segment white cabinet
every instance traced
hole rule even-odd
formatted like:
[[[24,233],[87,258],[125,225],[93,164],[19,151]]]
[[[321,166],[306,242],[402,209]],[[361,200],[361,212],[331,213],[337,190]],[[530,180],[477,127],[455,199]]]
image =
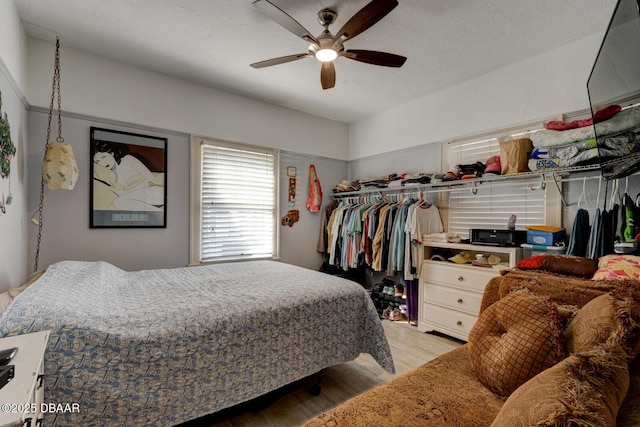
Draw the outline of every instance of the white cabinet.
[[[49,331],[13,336],[0,339],[0,350],[17,347],[18,351],[9,364],[14,365],[15,377],[0,389],[0,427],[17,426],[32,426],[41,425],[43,415],[40,411],[44,398],[43,380],[44,376],[44,354],[49,336]]]
[[[431,260],[431,256],[438,251],[447,250],[452,255],[465,251],[475,254],[494,255],[498,256],[505,267],[513,267],[522,257],[522,248],[444,243],[424,243],[424,258],[420,274],[419,289],[418,318],[418,329],[423,332],[436,331],[466,341],[469,333],[477,319],[485,286],[491,278],[499,275],[499,270],[486,267],[474,266],[470,264],[457,264],[452,262]]]

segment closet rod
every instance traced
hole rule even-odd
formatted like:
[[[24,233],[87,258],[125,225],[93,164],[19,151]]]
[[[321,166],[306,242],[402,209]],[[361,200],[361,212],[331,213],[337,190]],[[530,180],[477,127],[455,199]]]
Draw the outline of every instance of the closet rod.
[[[476,188],[481,188],[482,184],[487,184],[491,186],[512,185],[516,182],[522,182],[526,185],[530,185],[532,180],[537,180],[543,185],[552,182],[555,184],[567,182],[597,179],[602,179],[601,174],[577,177],[568,177],[569,173],[592,172],[596,172],[600,170],[595,166],[589,166],[587,167],[577,167],[555,171],[550,169],[546,170],[529,172],[511,175],[501,175],[489,178],[478,178],[470,180],[457,180],[438,183],[420,184],[410,184],[406,186],[398,187],[368,188],[356,191],[333,193],[329,197],[336,199],[340,199],[347,197],[379,193],[404,193],[421,191],[425,193],[436,193],[456,191],[472,191]],[[630,175],[631,176],[640,175],[640,171]]]
[[[373,195],[380,196],[387,194],[409,194],[421,192],[427,194],[453,192],[464,192],[469,191],[476,195],[478,189],[481,189],[483,184],[489,184],[486,188],[514,185],[514,182],[496,182],[472,180],[436,186],[432,184],[428,184],[417,187],[371,188],[357,191],[336,193],[332,193],[330,197],[337,200],[350,197]],[[536,190],[540,188],[541,180],[532,178],[525,180],[521,180],[520,184],[527,187],[532,190]]]

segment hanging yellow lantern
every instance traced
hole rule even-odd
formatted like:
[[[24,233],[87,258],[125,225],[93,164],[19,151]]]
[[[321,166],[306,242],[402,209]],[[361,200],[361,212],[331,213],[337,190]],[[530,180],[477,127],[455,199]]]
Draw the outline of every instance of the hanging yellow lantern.
[[[72,146],[66,143],[59,141],[49,142],[43,164],[43,177],[47,185],[50,190],[72,190],[77,182],[78,176],[78,170],[76,160],[74,156]]]

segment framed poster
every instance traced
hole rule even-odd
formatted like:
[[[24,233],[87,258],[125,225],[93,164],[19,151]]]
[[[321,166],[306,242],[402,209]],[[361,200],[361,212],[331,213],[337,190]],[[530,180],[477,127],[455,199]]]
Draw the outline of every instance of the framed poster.
[[[92,182],[90,186],[90,228],[143,228],[147,227],[166,228],[166,195],[167,138],[163,138],[119,131],[90,127],[90,149],[91,163],[90,174]]]

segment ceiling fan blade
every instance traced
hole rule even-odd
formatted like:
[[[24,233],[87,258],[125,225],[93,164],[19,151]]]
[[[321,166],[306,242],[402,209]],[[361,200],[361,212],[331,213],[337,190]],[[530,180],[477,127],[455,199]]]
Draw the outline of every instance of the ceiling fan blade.
[[[398,0],[373,0],[365,6],[349,19],[337,33],[336,38],[344,37],[347,39],[352,39],[375,24],[395,8],[398,4]]]
[[[262,68],[294,61],[300,59],[312,56],[308,53],[302,53],[280,57],[262,61],[250,64],[251,67],[256,68]]]
[[[323,89],[329,89],[334,87],[335,85],[336,76],[334,64],[333,62],[323,62],[321,72],[321,82]]]
[[[255,0],[253,3],[261,12],[292,33],[310,43],[318,44],[318,40],[314,36],[292,17],[269,0]]]
[[[364,50],[348,50],[341,54],[344,57],[358,61],[376,65],[391,67],[401,67],[405,62],[407,58],[399,55],[383,52]]]

